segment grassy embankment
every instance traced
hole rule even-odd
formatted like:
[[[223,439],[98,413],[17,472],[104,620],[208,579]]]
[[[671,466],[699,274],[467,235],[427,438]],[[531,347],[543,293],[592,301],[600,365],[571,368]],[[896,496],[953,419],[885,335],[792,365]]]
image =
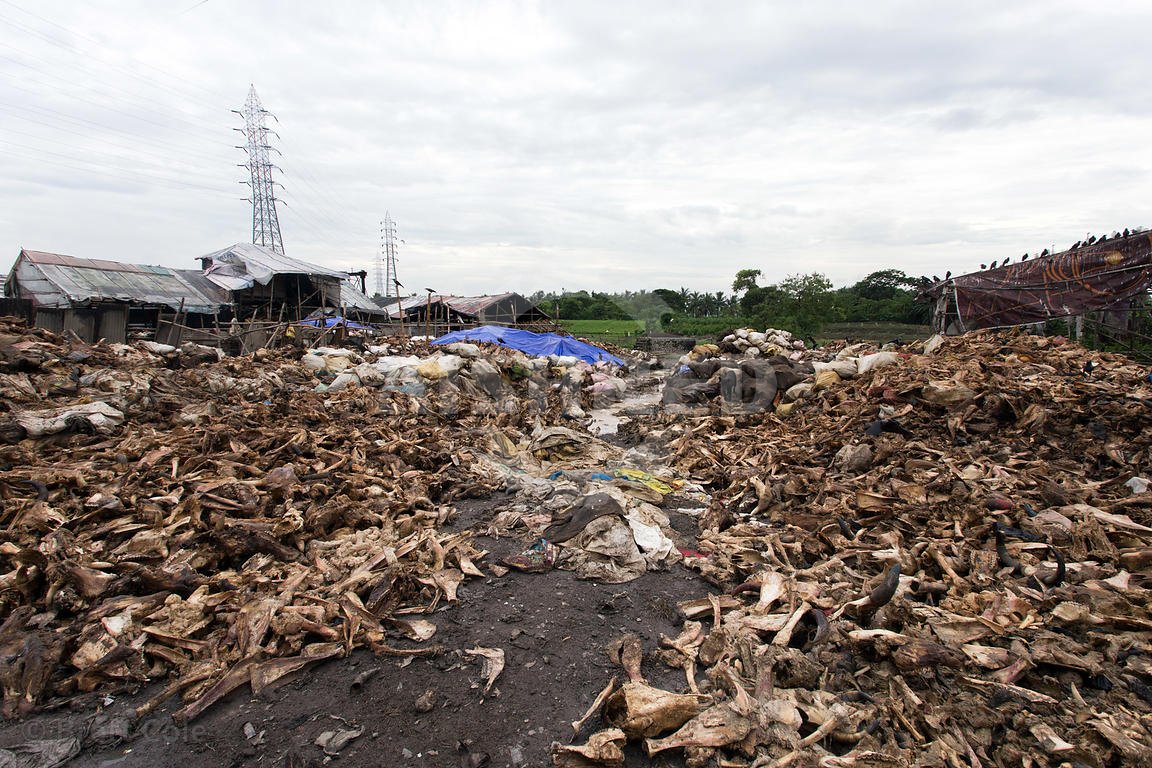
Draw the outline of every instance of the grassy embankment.
[[[560,320],[559,323],[570,333],[574,336],[586,338],[592,341],[597,341],[609,343],[626,348],[633,348],[636,337],[644,331],[644,322],[636,320]]]

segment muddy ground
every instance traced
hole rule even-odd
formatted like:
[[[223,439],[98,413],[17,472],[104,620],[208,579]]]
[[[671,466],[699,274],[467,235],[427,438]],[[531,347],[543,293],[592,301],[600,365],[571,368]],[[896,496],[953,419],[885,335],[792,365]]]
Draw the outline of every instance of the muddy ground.
[[[646,648],[656,648],[661,634],[677,635],[676,601],[706,594],[711,588],[681,563],[669,572],[650,572],[628,584],[612,585],[580,581],[564,570],[535,575],[512,571],[503,576],[469,581],[459,589],[459,603],[438,609],[432,616],[443,653],[434,658],[397,659],[364,652],[308,669],[258,699],[244,687],[188,725],[176,725],[169,715],[180,706],[176,696],[139,724],[119,743],[104,746],[91,732],[116,729],[116,722],[161,689],[157,687],[83,698],[59,710],[0,725],[0,747],[36,739],[79,738],[85,749],[68,763],[69,768],[156,766],[319,766],[330,762],[350,766],[461,766],[458,744],[470,744],[469,752],[489,755],[492,767],[550,766],[549,746],[554,742],[572,740],[571,722],[581,717],[610,676],[623,673],[609,659],[605,646],[627,632],[640,634]],[[462,652],[477,646],[504,649],[507,663],[489,696],[484,697],[481,661]],[[482,530],[507,497],[461,505],[451,528]],[[333,758],[313,743],[323,731],[365,729]],[[644,672],[656,686],[685,691],[683,672],[645,661]],[[490,551],[489,563],[522,550],[529,541],[480,536],[477,544]],[[633,747],[627,765],[682,766],[680,754],[647,758]],[[669,509],[674,527],[690,536],[696,521]],[[420,712],[416,700],[431,690],[431,711]],[[585,726],[583,737],[599,726],[598,716]]]

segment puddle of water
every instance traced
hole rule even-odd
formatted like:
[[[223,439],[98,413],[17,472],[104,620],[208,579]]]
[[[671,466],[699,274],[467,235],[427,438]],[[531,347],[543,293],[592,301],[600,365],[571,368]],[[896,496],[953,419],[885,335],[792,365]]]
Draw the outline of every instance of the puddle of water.
[[[662,391],[660,387],[655,387],[639,392],[628,392],[623,400],[604,407],[589,409],[588,413],[591,418],[589,429],[592,433],[601,437],[614,434],[618,431],[621,420],[628,417],[628,412],[635,411],[642,411],[655,408],[660,403]]]

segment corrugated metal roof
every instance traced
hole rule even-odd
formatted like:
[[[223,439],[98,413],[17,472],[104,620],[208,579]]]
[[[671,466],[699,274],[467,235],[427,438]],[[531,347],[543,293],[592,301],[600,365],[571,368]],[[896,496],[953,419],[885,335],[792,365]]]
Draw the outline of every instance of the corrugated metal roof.
[[[511,292],[502,294],[468,297],[438,294],[431,294],[431,304],[444,304],[450,309],[460,314],[476,317],[484,310],[500,301],[517,294]],[[408,297],[401,299],[401,305],[406,315],[410,310],[425,306],[429,302],[429,297],[425,295]],[[388,302],[386,306],[390,317],[399,317],[399,312],[394,299]]]
[[[41,307],[63,307],[94,302],[111,301],[164,305],[176,310],[183,303],[185,311],[212,313],[229,300],[226,293],[202,280],[191,281],[178,271],[164,267],[121,263],[102,260],[80,258],[46,252],[23,250],[13,269],[21,289],[22,298],[30,299]]]
[[[206,267],[204,271],[208,279],[229,290],[241,290],[249,288],[255,283],[267,285],[275,274],[297,274],[323,276],[343,280],[348,276],[344,273],[277,253],[265,247],[249,243],[238,243],[227,248],[200,257]]]
[[[348,279],[345,279],[341,284],[341,306],[348,308],[353,308],[383,313],[385,310],[374,302]]]
[[[452,309],[463,314],[476,315],[491,306],[515,294],[509,292],[496,295],[488,295],[472,297],[461,297],[451,296],[445,297],[444,302]]]

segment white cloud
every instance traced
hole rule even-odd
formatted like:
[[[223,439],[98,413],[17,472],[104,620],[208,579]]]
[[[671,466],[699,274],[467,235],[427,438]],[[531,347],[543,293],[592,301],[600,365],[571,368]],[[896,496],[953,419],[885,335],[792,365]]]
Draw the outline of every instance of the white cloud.
[[[818,4],[668,2],[499,2],[284,4],[270,0],[103,4],[0,1],[1,149],[7,160],[0,182],[0,239],[12,259],[21,245],[85,256],[186,265],[197,255],[246,238],[249,226],[236,115],[251,82],[277,117],[285,202],[281,223],[288,252],[342,269],[369,267],[378,248],[378,222],[387,209],[400,225],[400,277],[406,284],[464,293],[510,289],[728,288],[737,269],[758,266],[769,279],[822,270],[839,285],[888,266],[916,274],[966,271],[981,262],[1077,240],[1085,233],[1141,224],[1147,176],[1141,163],[1151,110],[1141,82],[1152,60],[1141,34],[1152,12],[1144,4],[968,3],[939,8],[901,2]]]

